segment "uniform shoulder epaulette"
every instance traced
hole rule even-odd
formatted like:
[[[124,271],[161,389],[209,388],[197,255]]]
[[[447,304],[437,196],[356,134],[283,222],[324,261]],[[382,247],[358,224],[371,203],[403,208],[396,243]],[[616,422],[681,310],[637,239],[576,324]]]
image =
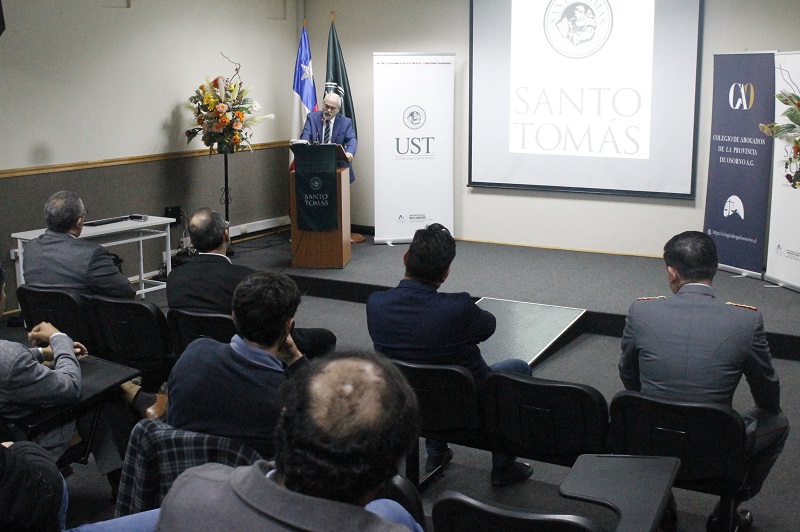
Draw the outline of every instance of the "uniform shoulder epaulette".
[[[755,310],[759,310],[754,306],[746,305],[732,302],[728,302],[725,304],[733,306],[747,309],[757,311]]]
[[[656,300],[659,299],[666,299],[666,296],[653,296],[649,297],[643,297],[637,298],[637,301]]]

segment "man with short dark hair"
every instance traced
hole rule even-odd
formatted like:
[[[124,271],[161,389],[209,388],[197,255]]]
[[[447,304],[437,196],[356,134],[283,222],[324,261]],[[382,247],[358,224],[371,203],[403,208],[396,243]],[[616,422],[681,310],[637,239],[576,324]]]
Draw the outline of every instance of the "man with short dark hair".
[[[525,361],[510,358],[489,367],[481,355],[478,344],[494,334],[496,326],[495,316],[475,304],[468,293],[441,293],[437,290],[450,274],[450,266],[456,254],[456,243],[448,229],[437,223],[416,231],[409,248],[404,255],[405,277],[396,288],[371,294],[366,307],[368,327],[376,351],[394,359],[422,364],[463,366],[470,371],[480,385],[492,371],[503,371],[531,376],[531,369]],[[504,453],[493,453],[492,485],[505,486],[528,478],[532,473],[531,467]],[[445,441],[426,439],[426,472],[448,463],[454,454]]]
[[[276,462],[260,461],[253,465],[235,468],[219,464],[209,464],[188,470],[176,480],[163,502],[157,530],[179,531],[204,529],[279,530],[324,531],[338,529],[365,531],[422,531],[403,508],[393,501],[375,498],[384,484],[396,474],[400,462],[411,447],[418,431],[416,398],[400,372],[387,360],[376,355],[358,354],[335,354],[313,362],[284,385],[279,419],[275,431]]]
[[[167,299],[169,308],[214,313],[230,314],[234,291],[241,280],[256,271],[246,266],[233,264],[225,254],[230,244],[228,224],[220,213],[206,207],[198,210],[189,218],[188,229],[192,245],[199,252],[185,264],[173,269],[167,279]],[[334,350],[336,343],[336,337],[330,330],[319,328],[294,328],[291,334],[296,346],[305,355],[312,358]]]
[[[747,429],[752,465],[744,488],[736,498],[737,505],[757,494],[783,448],[788,432],[788,420],[781,410],[779,378],[772,363],[761,313],[753,307],[719,301],[711,286],[718,264],[715,242],[702,232],[688,231],[672,237],[663,248],[669,286],[674,296],[638,299],[630,307],[623,334],[619,373],[625,388],[651,396],[671,400],[732,405],[733,396],[743,374],[746,378],[756,407],[742,415]],[[737,510],[738,530],[744,530],[752,524],[752,513],[746,510]],[[721,526],[719,503],[708,521],[707,530],[718,530]],[[674,507],[671,512],[669,529],[678,525]]]
[[[85,296],[90,296],[96,294],[129,299],[135,297],[135,290],[128,279],[120,272],[113,255],[97,243],[84,239],[79,239],[84,226],[84,219],[87,212],[81,199],[76,193],[69,191],[58,191],[50,197],[45,206],[45,219],[47,227],[45,233],[25,244],[24,251],[23,273],[26,283],[34,286],[70,289]]]
[[[300,302],[300,293],[295,283],[284,274],[259,272],[246,277],[237,287],[233,299],[233,315],[238,333],[229,344],[202,337],[189,344],[173,368],[168,381],[169,399],[167,423],[177,428],[231,438],[251,447],[268,459],[274,452],[272,432],[278,417],[279,389],[292,373],[307,363],[307,359],[300,353],[289,334],[294,323],[294,315]]]

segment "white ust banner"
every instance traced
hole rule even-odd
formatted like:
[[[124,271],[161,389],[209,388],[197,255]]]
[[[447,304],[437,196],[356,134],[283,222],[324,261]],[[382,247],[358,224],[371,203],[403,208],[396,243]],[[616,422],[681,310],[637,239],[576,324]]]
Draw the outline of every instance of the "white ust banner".
[[[453,136],[454,114],[454,54],[408,54],[374,53],[373,58],[374,96],[374,162],[375,243],[410,242],[416,230],[432,223],[441,223],[453,232]]]
[[[781,139],[775,139],[773,153],[772,185],[769,233],[765,279],[800,291],[800,240],[797,229],[800,225],[800,187],[794,188],[785,175],[793,175],[798,169],[797,163],[792,164],[789,168],[785,168],[786,161],[792,152],[792,145]],[[795,94],[800,94],[800,52],[775,53],[775,86],[776,92],[786,91]],[[775,119],[777,123],[788,123],[789,119],[782,115],[788,107],[775,99]]]

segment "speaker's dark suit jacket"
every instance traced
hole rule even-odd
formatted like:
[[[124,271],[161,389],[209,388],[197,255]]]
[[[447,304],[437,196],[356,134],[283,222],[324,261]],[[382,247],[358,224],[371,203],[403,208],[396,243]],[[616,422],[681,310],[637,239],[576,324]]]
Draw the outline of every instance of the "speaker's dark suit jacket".
[[[72,290],[86,296],[97,294],[113,297],[130,298],[135,297],[135,289],[114,262],[113,256],[104,248],[95,242],[76,238],[69,234],[48,229],[43,235],[25,244],[23,270],[25,282],[34,286],[64,288]]]
[[[233,294],[240,281],[257,270],[245,266],[232,264],[226,256],[213,253],[198,254],[185,264],[173,269],[167,279],[167,298],[169,308],[214,313],[230,314],[232,310]],[[292,337],[298,349],[305,355],[311,358],[321,355],[333,350],[336,344],[336,337],[330,330],[319,328],[294,328],[292,332]]]
[[[330,142],[334,144],[341,144],[346,152],[355,156],[358,144],[354,129],[352,125],[352,120],[338,113],[334,119],[333,130]],[[302,140],[306,140],[313,144],[323,143],[323,115],[322,110],[308,113],[300,138]],[[350,163],[343,161],[336,163],[340,166],[351,167]],[[354,176],[351,169],[350,176],[350,181],[354,182]]]

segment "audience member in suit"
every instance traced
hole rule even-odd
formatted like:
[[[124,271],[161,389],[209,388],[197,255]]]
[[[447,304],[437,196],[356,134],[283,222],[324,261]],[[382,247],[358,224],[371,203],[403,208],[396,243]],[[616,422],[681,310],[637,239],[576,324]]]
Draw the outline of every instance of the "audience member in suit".
[[[40,532],[54,532],[64,530],[66,518],[67,499],[66,484],[51,456],[40,445],[27,441],[3,442],[0,446],[0,529],[5,530]]]
[[[29,349],[17,343],[0,339],[0,415],[8,419],[17,419],[36,412],[44,405],[66,405],[77,402],[81,392],[81,374],[76,355],[85,353],[85,347],[59,331],[49,323],[44,322],[35,326],[28,335],[32,343],[49,343],[49,347]],[[104,406],[104,414],[100,417],[95,435],[93,452],[98,469],[102,475],[108,475],[113,487],[122,466],[127,439],[132,423],[125,422],[121,412],[110,403]],[[47,450],[53,460],[57,461],[69,446],[76,431],[76,423],[71,421],[36,436],[33,440]],[[77,433],[86,438],[90,429],[93,416],[87,415],[78,418]],[[46,360],[52,360],[52,369],[42,364]]]
[[[396,474],[399,464],[417,437],[417,407],[415,395],[399,371],[386,359],[376,355],[339,353],[314,361],[283,386],[280,415],[275,432],[275,462],[259,461],[253,465],[234,468],[219,464],[208,464],[187,470],[174,483],[163,502],[157,529],[173,532],[213,529],[326,531],[340,529],[364,531],[422,531],[409,513],[394,501],[375,498],[385,483]]]
[[[337,165],[349,167],[356,153],[358,143],[351,119],[339,114],[342,104],[341,96],[333,92],[325,95],[323,102],[323,110],[308,113],[300,138],[315,144],[330,143],[342,145],[348,162],[340,161]],[[351,184],[354,180],[354,175],[351,170],[350,177]]]
[[[221,214],[208,208],[201,208],[189,218],[188,229],[191,243],[199,253],[185,264],[173,269],[167,278],[167,299],[169,308],[214,313],[230,314],[234,291],[241,280],[256,271],[246,266],[233,264],[226,254],[230,241],[228,225]],[[319,328],[294,328],[291,333],[294,343],[303,354],[311,358],[324,354],[333,350],[336,344],[336,337],[330,330]]]
[[[717,299],[711,286],[718,267],[717,251],[714,241],[702,232],[688,231],[672,237],[663,248],[670,289],[674,295],[667,298],[643,298],[630,305],[623,335],[619,374],[626,389],[638,391],[650,396],[673,400],[731,405],[734,393],[743,374],[746,378],[756,407],[742,414],[747,429],[752,465],[745,488],[736,501],[736,505],[756,495],[782,450],[789,431],[788,420],[781,410],[779,378],[772,363],[761,313],[753,307],[723,302]],[[741,531],[748,527],[752,522],[752,513],[739,508],[737,515]],[[717,530],[720,524],[718,504],[708,522],[708,530]]]
[[[111,297],[130,298],[135,297],[135,290],[127,278],[120,272],[113,255],[100,245],[88,240],[78,238],[83,230],[86,211],[82,201],[76,193],[68,191],[59,191],[50,197],[45,206],[45,219],[47,228],[44,234],[25,244],[23,272],[26,283],[40,287],[53,287],[70,289],[85,296],[97,294]]]
[[[300,293],[295,283],[284,274],[259,272],[246,277],[237,287],[233,299],[233,315],[238,334],[229,343],[221,343],[209,338],[200,338],[189,344],[173,368],[168,381],[169,403],[167,423],[178,428],[230,438],[249,446],[265,457],[271,457],[274,451],[272,433],[279,415],[279,390],[289,376],[308,362],[295,345],[289,333],[294,323],[293,317],[300,302]]]
[[[531,370],[526,362],[516,359],[508,359],[488,367],[477,345],[495,333],[496,321],[493,315],[475,304],[468,293],[441,293],[437,290],[450,274],[450,266],[456,254],[456,243],[449,231],[440,224],[433,224],[416,232],[403,260],[406,268],[405,277],[396,288],[371,294],[366,305],[368,329],[376,351],[398,360],[422,364],[463,366],[471,372],[479,386],[493,370],[531,375]],[[501,453],[494,453],[491,479],[492,485],[501,486],[524,480],[533,473],[529,464],[517,462],[515,457]],[[427,454],[426,468],[428,472],[450,461],[453,453],[445,441],[426,439]]]

